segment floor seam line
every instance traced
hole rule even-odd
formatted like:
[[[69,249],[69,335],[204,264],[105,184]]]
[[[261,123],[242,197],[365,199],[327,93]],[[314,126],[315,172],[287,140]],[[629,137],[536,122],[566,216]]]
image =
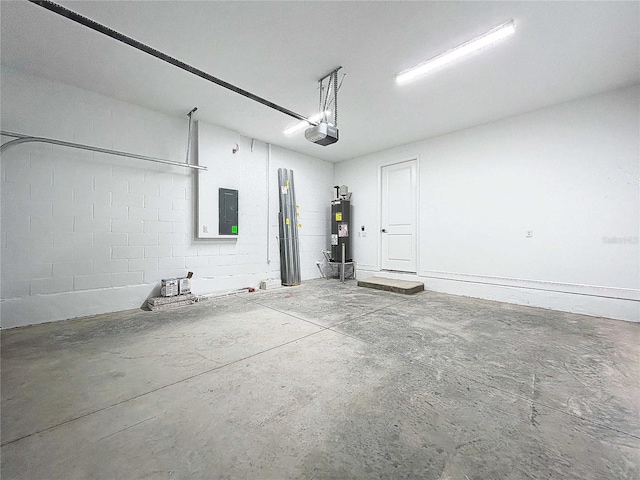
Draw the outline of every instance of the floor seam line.
[[[0,444],[0,447],[4,447],[13,443],[23,440],[32,436],[41,434],[55,429],[62,426],[101,412],[124,404],[142,397],[193,379],[224,368],[260,355],[307,338],[330,329],[330,327],[324,327],[317,331],[275,346],[247,356],[207,370],[159,387],[129,398],[79,416],[49,427],[36,431],[18,438]]]
[[[390,308],[401,304],[406,302],[411,299],[403,299],[398,302],[384,306],[379,308],[359,315],[354,317],[335,324],[327,328],[333,328],[338,326],[343,325],[354,320],[360,319],[368,315],[379,312],[387,308]]]
[[[325,326],[297,316],[291,313],[280,310],[277,309],[268,305],[263,305],[265,304],[257,303],[261,306],[282,314],[289,316],[296,319],[324,329],[331,328],[326,326]]]
[[[291,313],[280,310],[270,306],[258,303],[260,305],[264,307],[272,310],[292,317],[302,321],[306,322],[324,329],[330,329],[337,326],[356,320],[368,315],[384,310],[384,309],[396,306],[411,300],[412,299],[404,299],[392,304],[386,305],[377,309],[358,315],[351,318],[329,326],[322,325],[303,318],[297,316]]]

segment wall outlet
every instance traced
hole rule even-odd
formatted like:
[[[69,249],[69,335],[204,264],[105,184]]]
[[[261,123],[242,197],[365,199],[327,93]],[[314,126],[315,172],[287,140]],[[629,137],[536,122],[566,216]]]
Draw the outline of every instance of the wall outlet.
[[[208,227],[207,225],[203,225],[203,233],[208,233]]]
[[[533,230],[526,230],[525,236],[527,237],[525,238],[531,238],[533,235]]]

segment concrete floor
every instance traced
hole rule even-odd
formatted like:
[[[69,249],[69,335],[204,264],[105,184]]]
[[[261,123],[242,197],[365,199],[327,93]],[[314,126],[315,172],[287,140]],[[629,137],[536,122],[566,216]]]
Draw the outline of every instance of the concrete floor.
[[[2,479],[339,479],[414,478],[439,480],[510,479],[638,479],[640,475],[640,325],[429,292],[408,296],[356,287],[355,283],[318,280],[297,287],[212,300],[166,312],[132,311],[2,331]]]

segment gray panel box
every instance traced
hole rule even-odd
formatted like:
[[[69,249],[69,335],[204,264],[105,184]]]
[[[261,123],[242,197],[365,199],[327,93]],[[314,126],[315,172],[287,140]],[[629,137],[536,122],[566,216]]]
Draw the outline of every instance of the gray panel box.
[[[219,188],[219,235],[238,235],[238,190]]]

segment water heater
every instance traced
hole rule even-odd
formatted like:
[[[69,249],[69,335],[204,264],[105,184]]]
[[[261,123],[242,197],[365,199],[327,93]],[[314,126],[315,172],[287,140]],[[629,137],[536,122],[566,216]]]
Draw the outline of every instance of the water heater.
[[[350,236],[351,232],[351,207],[350,202],[351,194],[346,186],[335,186],[336,190],[337,198],[331,202],[331,262],[348,262],[352,261]],[[342,258],[343,247],[344,245],[345,259]]]

